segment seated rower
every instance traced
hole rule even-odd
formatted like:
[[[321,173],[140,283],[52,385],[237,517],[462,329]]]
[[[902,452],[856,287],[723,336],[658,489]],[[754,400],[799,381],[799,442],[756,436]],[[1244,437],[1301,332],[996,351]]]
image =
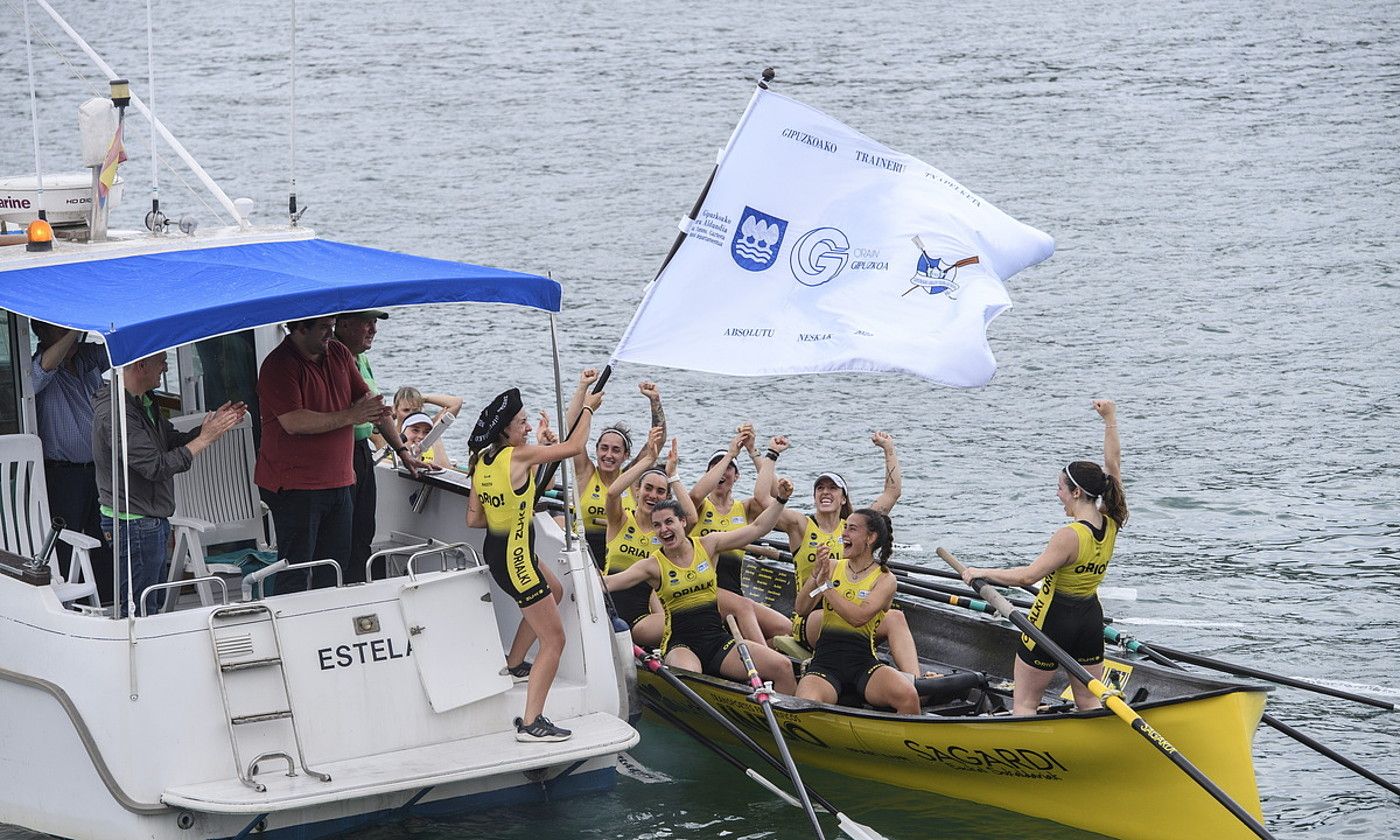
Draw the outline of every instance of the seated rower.
[[[866,507],[847,516],[842,539],[842,556],[836,559],[825,545],[818,548],[806,598],[821,605],[823,617],[822,631],[797,691],[797,697],[832,704],[837,703],[844,694],[854,694],[874,707],[889,707],[901,714],[914,715],[920,712],[920,697],[913,683],[906,675],[881,662],[875,654],[877,628],[891,606],[896,590],[896,579],[886,566],[893,549],[892,526],[886,514]]]
[[[754,520],[769,503],[776,457],[759,455],[753,445],[754,433],[751,424],[741,425],[726,450],[717,451],[710,458],[707,472],[697,481],[690,494],[699,516],[693,526],[700,536],[737,529]],[[744,596],[741,585],[741,576],[745,552],[741,547],[723,552],[717,560],[718,584],[721,590],[721,610],[737,612],[736,619],[744,624],[744,614],[752,613],[757,628],[744,627],[744,633],[754,632],[766,640],[786,633],[790,627],[789,619],[781,613]],[[734,461],[741,449],[747,449],[755,467],[755,495],[741,501],[732,496],[740,472]]]
[[[780,518],[777,528],[787,533],[796,573],[796,594],[791,625],[792,636],[809,649],[814,648],[820,635],[824,613],[819,604],[806,596],[818,549],[824,547],[837,559],[841,558],[843,529],[852,510],[845,480],[836,472],[822,472],[814,483],[814,513],[805,515],[787,509]],[[897,609],[891,611],[877,627],[877,641],[888,643],[896,668],[913,677],[920,677],[920,666],[912,634],[902,613]],[[893,439],[887,432],[877,431],[872,435],[871,442],[882,450],[884,458],[884,485],[881,495],[869,504],[869,508],[888,516],[902,493],[901,473]],[[791,446],[786,436],[776,436],[770,441],[769,458],[775,458]],[[755,487],[761,502],[766,500],[767,489],[761,484]]]
[[[726,629],[719,609],[715,559],[721,551],[741,547],[770,531],[791,491],[791,482],[781,478],[775,502],[752,523],[736,530],[716,532],[698,537],[686,536],[687,521],[679,502],[667,500],[654,504],[650,514],[661,548],[624,571],[604,578],[607,589],[616,592],[643,582],[656,589],[666,615],[661,648],[666,665],[741,681],[747,672],[730,634]],[[796,684],[789,658],[768,648],[762,639],[748,639],[750,652],[761,678],[771,681],[776,691],[791,694]]]
[[[622,471],[633,465],[631,431],[627,424],[617,421],[601,430],[596,440],[593,459],[585,451],[574,459],[580,514],[584,524],[585,538],[598,568],[605,571],[608,539],[605,521],[604,500],[608,487],[617,480]],[[652,426],[661,428],[665,439],[666,420],[658,384],[643,380],[638,387],[640,393],[650,402]],[[578,404],[587,388],[599,375],[597,370],[587,369],[582,374],[567,415],[575,418]],[[630,491],[623,496],[623,506],[634,510],[635,504]]]
[[[606,574],[618,574],[654,553],[661,545],[650,516],[655,505],[671,497],[670,484],[676,484],[683,509],[689,518],[694,519],[695,511],[676,471],[679,461],[677,443],[673,439],[665,470],[655,467],[665,431],[660,425],[650,429],[647,441],[638,458],[607,487],[604,503],[606,518]],[[613,602],[619,617],[630,627],[633,640],[639,645],[649,648],[661,643],[665,624],[664,616],[652,588],[643,580],[633,586],[612,592]],[[624,504],[629,490],[636,503],[631,506]]]

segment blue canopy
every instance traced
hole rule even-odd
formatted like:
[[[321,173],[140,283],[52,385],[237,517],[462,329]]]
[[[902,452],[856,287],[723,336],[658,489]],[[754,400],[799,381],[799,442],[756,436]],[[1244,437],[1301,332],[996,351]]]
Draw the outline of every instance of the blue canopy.
[[[561,310],[561,287],[552,279],[505,270],[408,255],[318,239],[237,244],[23,268],[0,272],[0,307],[36,319],[103,334],[113,365],[122,365],[172,347],[252,327],[345,311],[445,302],[487,302],[513,304],[554,312]]]

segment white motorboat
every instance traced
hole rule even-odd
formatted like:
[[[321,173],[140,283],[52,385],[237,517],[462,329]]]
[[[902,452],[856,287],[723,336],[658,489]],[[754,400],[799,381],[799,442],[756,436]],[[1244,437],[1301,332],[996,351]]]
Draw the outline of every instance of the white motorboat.
[[[614,783],[616,756],[639,739],[629,723],[630,642],[615,635],[584,543],[543,512],[536,517],[539,555],[563,583],[562,615],[568,643],[545,711],[575,736],[560,743],[516,743],[513,717],[522,710],[524,686],[503,673],[505,649],[521,618],[512,600],[499,591],[477,554],[483,533],[465,526],[466,489],[461,482],[378,469],[378,521],[368,582],[263,596],[266,582],[299,571],[275,566],[243,579],[217,544],[240,546],[243,556],[269,544],[251,473],[254,436],[246,421],[199,457],[177,485],[176,537],[165,611],[119,618],[98,603],[87,553],[97,541],[66,531],[58,537],[73,546],[71,569],[61,580],[56,563],[39,561],[50,527],[29,371],[31,318],[86,331],[116,366],[168,350],[173,388],[163,404],[177,424],[194,422],[240,378],[245,389],[280,335],[275,322],[362,309],[444,303],[505,302],[542,311],[553,323],[561,288],[548,278],[385,252],[322,240],[303,227],[254,228],[244,208],[218,191],[214,197],[237,218],[234,226],[206,231],[111,232],[96,224],[37,253],[19,244],[0,248],[0,323],[7,352],[0,357],[0,525],[0,775],[0,821],[67,838],[242,838],[250,835],[316,838],[402,815],[448,813],[606,789]]]

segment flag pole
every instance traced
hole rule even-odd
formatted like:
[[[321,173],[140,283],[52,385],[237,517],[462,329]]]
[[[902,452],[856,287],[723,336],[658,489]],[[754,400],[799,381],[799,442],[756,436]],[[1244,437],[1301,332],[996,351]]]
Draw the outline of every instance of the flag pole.
[[[758,96],[757,90],[747,106],[724,148],[720,153],[700,193],[686,217],[681,224],[681,228],[653,278],[647,286],[642,300],[616,346],[620,348],[625,345],[647,302],[652,290],[688,235],[689,227],[695,222],[712,186],[718,170],[735,136],[737,136],[751,113]],[[772,66],[764,68],[757,86],[759,90],[765,91],[769,89],[768,84],[775,78],[776,72]],[[617,362],[616,348],[609,360],[608,368]]]
[[[689,223],[696,221],[697,216],[707,197],[718,169],[719,161],[713,167],[701,192],[688,213],[685,228],[679,232],[656,274],[653,279],[653,283],[657,279],[669,264],[688,234]],[[762,90],[769,90],[768,85],[775,77],[775,69],[767,66],[762,72],[761,79],[758,83],[758,88]],[[749,107],[741,118],[734,132],[736,134],[745,121],[752,106],[752,100]]]

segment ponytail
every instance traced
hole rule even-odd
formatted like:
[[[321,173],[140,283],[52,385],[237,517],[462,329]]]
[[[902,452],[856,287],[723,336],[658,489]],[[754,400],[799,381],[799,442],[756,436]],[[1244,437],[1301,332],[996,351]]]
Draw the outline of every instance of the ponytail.
[[[1101,513],[1114,519],[1118,526],[1122,527],[1127,522],[1128,514],[1123,488],[1119,480],[1106,472],[1096,463],[1089,461],[1073,461],[1062,470],[1070,487],[1078,490],[1090,499],[1097,500],[1097,506]]]
[[[1105,473],[1105,486],[1099,505],[1101,512],[1115,521],[1120,528],[1126,524],[1128,517],[1128,511],[1123,487],[1117,477]]]
[[[892,521],[888,515],[872,508],[864,508],[854,512],[863,517],[871,531],[875,532],[876,538],[873,553],[877,561],[882,568],[888,571],[888,564],[893,552],[893,528]]]

